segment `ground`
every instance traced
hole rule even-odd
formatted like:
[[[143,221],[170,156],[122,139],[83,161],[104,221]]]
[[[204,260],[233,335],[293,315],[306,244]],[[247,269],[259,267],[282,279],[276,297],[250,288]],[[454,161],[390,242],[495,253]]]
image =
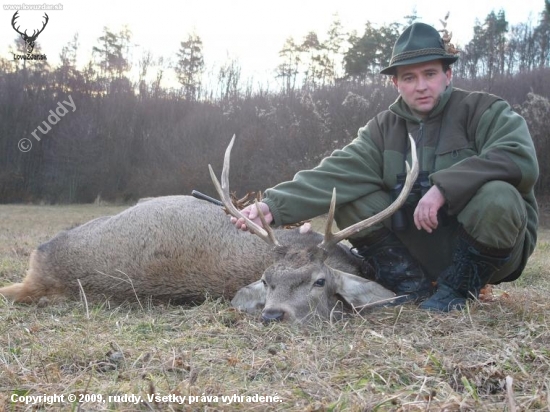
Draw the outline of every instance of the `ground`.
[[[124,411],[147,410],[426,411],[516,411],[550,410],[550,306],[547,297],[550,287],[550,212],[543,207],[543,216],[537,248],[521,279],[494,287],[491,295],[470,305],[465,311],[442,314],[421,311],[411,305],[380,309],[333,324],[326,322],[306,328],[283,324],[263,325],[254,318],[234,310],[225,302],[209,300],[199,307],[152,306],[147,302],[131,303],[116,307],[105,305],[88,306],[82,301],[46,305],[16,305],[0,299],[0,410],[102,410]],[[97,216],[116,213],[125,207],[91,205],[57,206],[0,205],[0,286],[23,278],[31,251],[60,230],[85,222]]]

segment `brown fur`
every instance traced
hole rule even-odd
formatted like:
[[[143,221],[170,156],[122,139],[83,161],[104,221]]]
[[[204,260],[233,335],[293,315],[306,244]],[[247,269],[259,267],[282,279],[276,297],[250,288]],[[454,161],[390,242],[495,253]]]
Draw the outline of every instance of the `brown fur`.
[[[45,256],[38,250],[34,250],[31,255],[29,262],[29,268],[26,276],[22,283],[18,283],[0,288],[0,294],[11,300],[22,303],[32,303],[37,301],[43,297],[50,296],[52,297],[64,294],[64,289],[62,284],[51,274],[43,275],[40,269],[44,264]]]
[[[271,251],[271,247],[256,236],[236,230],[220,207],[188,196],[168,196],[142,202],[114,216],[99,218],[59,234],[40,246],[32,253],[27,274],[23,282],[0,288],[0,294],[16,302],[31,303],[45,297],[64,296],[77,299],[83,290],[88,300],[110,299],[118,302],[151,297],[155,300],[176,303],[200,303],[206,296],[231,298],[243,287],[259,279],[266,268],[277,259]],[[289,245],[303,244],[311,246],[320,243],[322,236],[316,233],[299,234],[297,230],[280,230],[275,233],[282,244]],[[342,248],[336,247],[329,258],[331,265],[348,272],[359,274],[358,263]]]

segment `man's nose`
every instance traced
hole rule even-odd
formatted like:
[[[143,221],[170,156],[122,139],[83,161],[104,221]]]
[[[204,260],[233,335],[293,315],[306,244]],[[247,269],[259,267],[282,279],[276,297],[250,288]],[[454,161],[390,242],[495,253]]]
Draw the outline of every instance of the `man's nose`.
[[[427,87],[427,81],[421,76],[420,76],[417,83],[416,88],[419,90],[425,90]]]

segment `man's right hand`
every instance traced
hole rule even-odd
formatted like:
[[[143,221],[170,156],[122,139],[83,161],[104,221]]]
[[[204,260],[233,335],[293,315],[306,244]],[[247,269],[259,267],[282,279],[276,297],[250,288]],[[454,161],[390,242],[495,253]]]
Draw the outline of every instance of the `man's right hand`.
[[[263,227],[256,205],[250,205],[245,208],[241,210],[241,213],[259,226]],[[267,204],[262,202],[258,202],[257,205],[261,210],[265,218],[267,224],[269,224],[273,221],[273,217]],[[243,218],[239,218],[231,217],[231,223],[233,223],[236,228],[244,231],[248,230],[245,222]]]

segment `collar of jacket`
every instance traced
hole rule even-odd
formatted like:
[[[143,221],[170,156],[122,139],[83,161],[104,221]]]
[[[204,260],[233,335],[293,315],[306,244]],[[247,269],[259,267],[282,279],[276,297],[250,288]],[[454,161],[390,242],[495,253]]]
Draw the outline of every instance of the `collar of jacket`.
[[[415,116],[411,111],[409,107],[403,100],[400,95],[395,102],[389,106],[389,110],[398,116],[411,121],[418,123],[425,121],[431,118],[436,116],[441,113],[449,100],[453,90],[452,82],[445,90],[441,95],[441,97],[438,103],[425,119],[421,119]]]

